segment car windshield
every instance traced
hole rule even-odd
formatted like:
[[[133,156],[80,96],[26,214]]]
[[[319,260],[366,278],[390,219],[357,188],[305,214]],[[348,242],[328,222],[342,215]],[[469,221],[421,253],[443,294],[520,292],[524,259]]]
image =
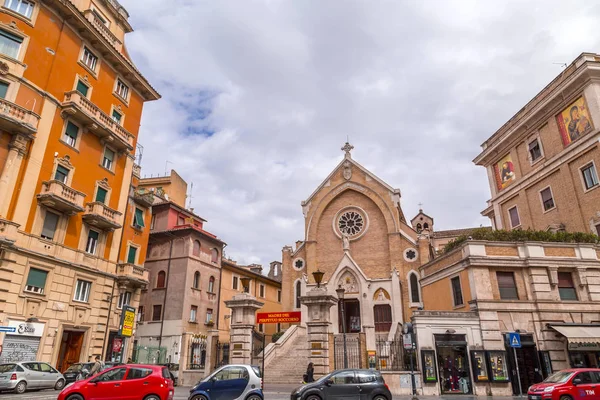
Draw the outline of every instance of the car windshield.
[[[559,371],[550,376],[543,381],[546,383],[564,383],[569,380],[569,379],[574,373],[575,372]]]
[[[16,364],[3,364],[1,365],[0,366],[0,373],[2,373],[11,372],[16,366]]]
[[[74,364],[70,366],[69,367],[65,372],[79,372],[81,370],[82,366],[82,364]]]
[[[257,376],[258,377],[260,378],[261,377],[261,373],[260,368],[256,366],[252,366],[253,371],[254,371]]]

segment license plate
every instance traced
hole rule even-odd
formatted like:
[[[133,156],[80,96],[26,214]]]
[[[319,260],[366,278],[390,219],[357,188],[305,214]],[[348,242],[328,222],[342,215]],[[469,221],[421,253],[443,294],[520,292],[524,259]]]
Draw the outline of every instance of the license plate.
[[[530,395],[529,398],[531,400],[541,400],[541,396],[535,395]]]

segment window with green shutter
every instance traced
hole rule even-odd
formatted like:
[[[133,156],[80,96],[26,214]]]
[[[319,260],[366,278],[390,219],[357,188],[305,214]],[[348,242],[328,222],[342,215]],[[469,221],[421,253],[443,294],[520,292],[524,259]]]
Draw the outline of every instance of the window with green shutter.
[[[4,82],[0,82],[0,98],[4,99],[6,96],[9,84],[8,86],[8,84]]]
[[[79,130],[79,129],[76,125],[69,121],[67,124],[64,135],[63,140],[69,145],[73,147],[75,147]]]
[[[141,209],[137,208],[135,209],[134,222],[134,226],[138,228],[142,228],[146,225],[144,225],[143,216],[143,212]]]
[[[137,252],[137,248],[132,246],[129,247],[127,262],[131,264],[135,264],[136,256]]]
[[[115,152],[108,148],[105,148],[104,153],[102,165],[105,168],[112,171],[112,167],[115,155]]]
[[[56,171],[54,179],[59,181],[63,183],[66,183],[68,175],[70,171],[66,168],[60,165],[58,165]]]
[[[79,79],[76,88],[76,90],[81,93],[84,97],[87,97],[88,92],[89,88],[87,85],[80,80]]]
[[[96,197],[95,201],[98,202],[105,203],[107,192],[107,190],[100,187],[98,187],[97,190]]]
[[[118,112],[115,110],[113,110],[112,114],[112,118],[116,123],[120,125],[121,123],[122,115]]]
[[[43,294],[47,277],[48,272],[39,269],[31,268],[27,279],[25,290],[28,291]]]

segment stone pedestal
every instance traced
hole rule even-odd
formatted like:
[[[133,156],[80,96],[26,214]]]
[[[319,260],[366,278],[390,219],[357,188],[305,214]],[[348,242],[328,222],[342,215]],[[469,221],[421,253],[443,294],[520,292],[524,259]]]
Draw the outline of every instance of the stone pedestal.
[[[301,296],[301,303],[307,307],[306,321],[309,355],[309,359],[313,364],[315,378],[322,376],[330,372],[329,357],[330,348],[329,337],[331,322],[330,308],[338,303],[337,297],[327,294],[327,289],[323,288],[314,288],[309,291],[306,296]]]
[[[242,293],[233,297],[231,300],[225,301],[226,306],[232,310],[230,329],[230,364],[251,364],[252,360],[252,331],[255,325],[256,311],[262,307],[264,303],[259,301],[253,296],[247,293]]]

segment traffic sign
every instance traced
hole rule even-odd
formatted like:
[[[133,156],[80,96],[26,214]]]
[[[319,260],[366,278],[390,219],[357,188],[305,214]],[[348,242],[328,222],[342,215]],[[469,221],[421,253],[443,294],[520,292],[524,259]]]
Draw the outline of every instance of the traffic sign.
[[[511,347],[516,348],[521,348],[521,341],[520,334],[515,332],[511,332],[510,334],[509,332],[509,343]]]
[[[16,332],[16,328],[15,327],[1,326],[0,327],[0,332],[10,333],[14,333]]]
[[[412,336],[409,332],[408,334],[403,334],[403,344],[405,349],[412,349],[413,347],[412,340]]]

